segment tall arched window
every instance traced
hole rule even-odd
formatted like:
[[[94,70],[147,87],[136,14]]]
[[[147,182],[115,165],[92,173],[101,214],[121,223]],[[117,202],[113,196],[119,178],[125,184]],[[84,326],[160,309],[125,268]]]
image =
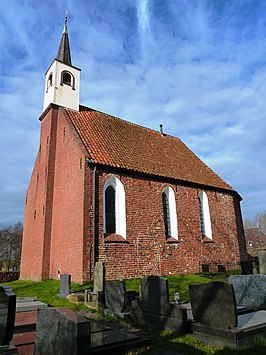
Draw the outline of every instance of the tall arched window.
[[[206,238],[212,239],[212,232],[210,215],[208,199],[207,195],[204,191],[200,191],[198,195],[199,206],[200,220],[201,232],[203,237],[208,237]]]
[[[125,193],[123,185],[119,179],[112,175],[106,182],[104,186],[103,202],[104,204],[103,208],[104,214],[104,234],[110,234],[114,233],[122,236],[125,240],[126,236],[126,221],[125,198]]]
[[[163,211],[164,221],[165,236],[168,238],[172,237],[173,238],[178,239],[177,218],[176,211],[176,207],[175,194],[172,188],[168,186],[163,189],[162,196]]]
[[[115,188],[111,185],[109,185],[105,190],[105,218],[106,224],[105,222],[106,228],[106,233],[116,233],[116,227],[115,208]]]

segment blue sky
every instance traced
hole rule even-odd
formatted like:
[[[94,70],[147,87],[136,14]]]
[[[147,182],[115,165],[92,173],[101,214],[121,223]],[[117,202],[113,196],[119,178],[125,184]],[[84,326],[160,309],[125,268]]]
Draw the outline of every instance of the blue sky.
[[[0,212],[0,225],[9,225],[23,220],[24,199],[39,144],[40,123],[38,119],[42,112],[44,92],[44,74],[56,55],[62,34],[65,12],[68,11],[68,26],[73,66],[81,67],[81,104],[88,106],[154,129],[159,129],[159,124],[163,123],[165,132],[180,138],[206,163],[237,191],[244,198],[241,204],[243,217],[253,220],[256,214],[266,211],[266,171],[265,167],[266,143],[266,1],[262,0],[94,0],[1,0],[0,5]]]

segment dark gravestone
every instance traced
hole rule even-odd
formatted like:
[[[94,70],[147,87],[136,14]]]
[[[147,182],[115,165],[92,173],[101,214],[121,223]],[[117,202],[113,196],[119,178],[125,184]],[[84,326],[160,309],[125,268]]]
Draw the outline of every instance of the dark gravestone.
[[[70,288],[71,279],[71,275],[67,274],[61,274],[60,277],[60,292],[59,297],[63,298],[67,298],[67,296],[71,293]]]
[[[15,319],[16,307],[16,296],[13,292],[11,288],[8,286],[0,286],[0,347],[9,345],[13,337]]]
[[[169,300],[168,280],[161,277],[155,276],[147,276],[142,279],[141,286],[141,295],[144,308],[150,309],[156,311],[164,310],[168,306]]]
[[[247,261],[241,261],[241,269],[243,274],[246,275],[252,274],[253,270],[252,269],[252,262],[249,260],[245,260]]]
[[[65,354],[77,355],[90,354],[90,323],[88,319],[78,315],[70,309],[62,308],[54,309],[53,307],[48,309],[39,309],[38,314],[36,328],[36,333],[34,351],[34,355],[67,355]]]
[[[114,281],[110,281],[105,284],[105,304],[109,311],[114,314],[120,317],[122,316],[125,311],[127,307],[127,299],[125,281],[123,280],[116,280]]]
[[[135,322],[157,329],[166,329],[175,331],[181,334],[184,332],[184,326],[187,321],[187,314],[185,308],[176,304],[169,304],[169,296],[168,283],[166,279],[156,276],[147,276],[142,279],[141,284],[141,299],[132,301],[131,316]]]
[[[202,264],[202,272],[210,272],[210,265],[208,264]]]
[[[265,338],[266,334],[266,311],[251,312],[237,315],[237,309],[233,285],[228,283],[216,282],[198,285],[189,285],[191,304],[194,320],[191,324],[191,328],[194,337],[207,344],[224,347],[239,348],[243,346],[250,345],[260,339]]]
[[[226,268],[225,265],[217,265],[217,269],[218,273],[225,273],[226,272]]]
[[[236,304],[233,287],[231,284],[220,282],[211,282],[206,284],[194,285],[189,285],[190,298],[193,316],[195,321],[200,323],[205,326],[212,328],[227,330],[237,326]]]
[[[233,275],[229,277],[228,281],[233,285],[236,299],[236,304],[239,306],[263,310],[266,310],[266,275],[255,274],[253,275]]]

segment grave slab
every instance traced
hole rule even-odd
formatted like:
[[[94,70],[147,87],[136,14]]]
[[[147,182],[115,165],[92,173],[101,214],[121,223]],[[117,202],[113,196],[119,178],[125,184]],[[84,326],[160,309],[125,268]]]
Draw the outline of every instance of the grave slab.
[[[88,319],[78,315],[70,309],[64,308],[60,308],[56,309],[52,308],[40,309],[39,308],[36,327],[36,333],[34,351],[34,355],[52,355],[56,354],[58,355],[69,354],[73,355],[77,354],[81,355],[90,354],[90,323]]]
[[[21,302],[17,302],[16,307],[16,312],[24,312],[35,311],[39,309],[47,308],[48,306],[48,305],[42,302],[38,301],[25,301]]]

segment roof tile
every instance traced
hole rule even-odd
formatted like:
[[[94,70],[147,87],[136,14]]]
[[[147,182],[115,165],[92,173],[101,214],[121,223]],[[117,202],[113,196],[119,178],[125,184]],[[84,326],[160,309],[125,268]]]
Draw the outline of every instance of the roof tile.
[[[101,164],[108,165],[112,167],[128,169],[137,172],[150,174],[208,186],[230,190],[234,190],[214,172],[202,161],[178,138],[167,135],[161,135],[161,133],[123,120],[107,114],[80,105],[80,111],[66,110],[75,128],[94,162]]]

